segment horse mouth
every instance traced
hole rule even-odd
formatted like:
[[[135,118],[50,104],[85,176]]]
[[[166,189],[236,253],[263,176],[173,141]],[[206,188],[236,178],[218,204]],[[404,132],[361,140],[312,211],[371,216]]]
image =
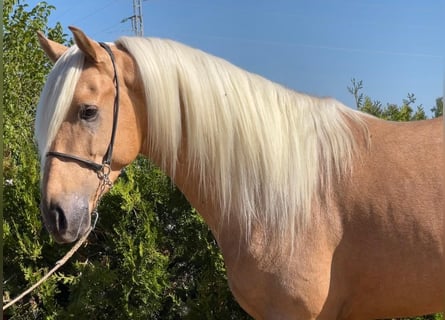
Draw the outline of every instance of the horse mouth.
[[[90,226],[90,221],[91,221],[89,213],[88,206],[80,205],[75,205],[76,208],[72,206],[66,206],[66,208],[54,202],[47,205],[41,203],[41,209],[43,221],[46,229],[57,243],[61,244],[74,242],[85,234],[88,230]],[[77,210],[68,210],[70,209],[75,209]]]
[[[79,238],[77,235],[74,236],[70,234],[65,233],[65,234],[50,232],[55,242],[59,244],[66,244],[71,243],[75,241]]]
[[[52,237],[56,243],[61,244],[66,244],[74,242],[80,238],[84,235],[85,235],[88,230],[88,226],[84,226],[80,225],[79,226],[76,230],[61,230],[54,226],[55,225],[45,223],[45,227]]]

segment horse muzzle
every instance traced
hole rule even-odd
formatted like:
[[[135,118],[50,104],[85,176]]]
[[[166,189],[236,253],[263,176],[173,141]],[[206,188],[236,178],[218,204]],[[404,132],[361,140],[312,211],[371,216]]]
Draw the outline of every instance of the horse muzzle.
[[[59,199],[50,199],[46,201],[43,198],[41,204],[41,209],[43,221],[48,232],[52,235],[56,242],[61,243],[68,243],[73,242],[86,233],[91,223],[88,202],[86,198],[70,195],[70,197],[63,197]]]

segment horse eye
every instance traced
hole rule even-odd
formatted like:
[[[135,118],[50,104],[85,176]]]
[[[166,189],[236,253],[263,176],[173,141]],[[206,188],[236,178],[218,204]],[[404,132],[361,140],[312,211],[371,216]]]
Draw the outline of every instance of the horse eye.
[[[92,105],[85,105],[81,106],[79,114],[80,119],[87,121],[92,121],[96,119],[98,111],[97,107]]]

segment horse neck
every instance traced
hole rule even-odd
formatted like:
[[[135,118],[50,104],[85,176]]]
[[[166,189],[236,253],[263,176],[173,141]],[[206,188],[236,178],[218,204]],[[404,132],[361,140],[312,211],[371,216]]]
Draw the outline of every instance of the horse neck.
[[[343,108],[339,106],[324,108],[325,105],[337,105],[333,102],[298,94],[221,61],[187,49],[177,49],[186,52],[179,61],[175,55],[164,54],[174,63],[159,63],[171,68],[162,72],[151,65],[146,65],[141,77],[147,89],[145,94],[148,113],[149,144],[144,153],[169,174],[191,203],[201,214],[215,234],[219,233],[222,218],[240,226],[238,219],[244,219],[244,231],[248,234],[255,220],[269,221],[276,234],[283,234],[288,228],[310,217],[310,196],[316,192],[319,176],[318,167],[313,164],[319,157],[329,161],[333,158],[337,159],[336,164],[325,163],[329,170],[321,184],[329,184],[329,171],[333,171],[345,161],[338,160],[352,155],[353,143],[342,121]],[[289,140],[289,128],[293,128],[291,143],[299,152],[285,152],[286,148],[279,142]],[[321,143],[315,136],[323,138],[324,152],[320,157],[311,146]],[[290,178],[282,170],[294,174]],[[305,168],[297,174],[295,168]],[[277,133],[272,138],[268,132]],[[207,63],[208,68],[197,60]],[[259,153],[268,157],[257,157]],[[272,105],[277,105],[272,113]],[[339,151],[331,146],[339,146]],[[280,188],[273,187],[280,183]]]
[[[201,178],[199,173],[191,167],[180,153],[178,161],[176,165],[174,175],[170,171],[170,176],[175,184],[181,191],[189,202],[197,211],[202,217],[207,225],[210,229],[217,240],[219,241],[220,237],[219,235],[226,232],[223,230],[234,230],[233,226],[231,227],[222,224],[222,215],[220,206],[216,194],[203,191],[200,185]],[[233,224],[236,219],[232,219],[231,223]],[[210,190],[213,187],[208,186]],[[240,231],[238,235],[242,234]]]

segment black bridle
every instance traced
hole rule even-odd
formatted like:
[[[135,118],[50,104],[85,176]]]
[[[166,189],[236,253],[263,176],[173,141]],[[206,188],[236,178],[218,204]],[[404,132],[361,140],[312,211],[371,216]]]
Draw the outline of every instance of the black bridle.
[[[111,186],[112,184],[109,178],[109,175],[111,171],[111,166],[113,149],[115,140],[115,136],[117,127],[119,107],[119,84],[115,62],[115,57],[110,48],[107,44],[100,42],[100,46],[106,50],[110,57],[114,71],[115,97],[114,101],[113,116],[113,120],[111,136],[109,144],[106,152],[103,158],[102,163],[97,163],[93,161],[73,155],[55,151],[51,151],[47,152],[46,157],[55,157],[63,159],[72,160],[81,163],[85,165],[91,169],[96,172],[100,180],[103,180],[105,186],[106,185]]]

